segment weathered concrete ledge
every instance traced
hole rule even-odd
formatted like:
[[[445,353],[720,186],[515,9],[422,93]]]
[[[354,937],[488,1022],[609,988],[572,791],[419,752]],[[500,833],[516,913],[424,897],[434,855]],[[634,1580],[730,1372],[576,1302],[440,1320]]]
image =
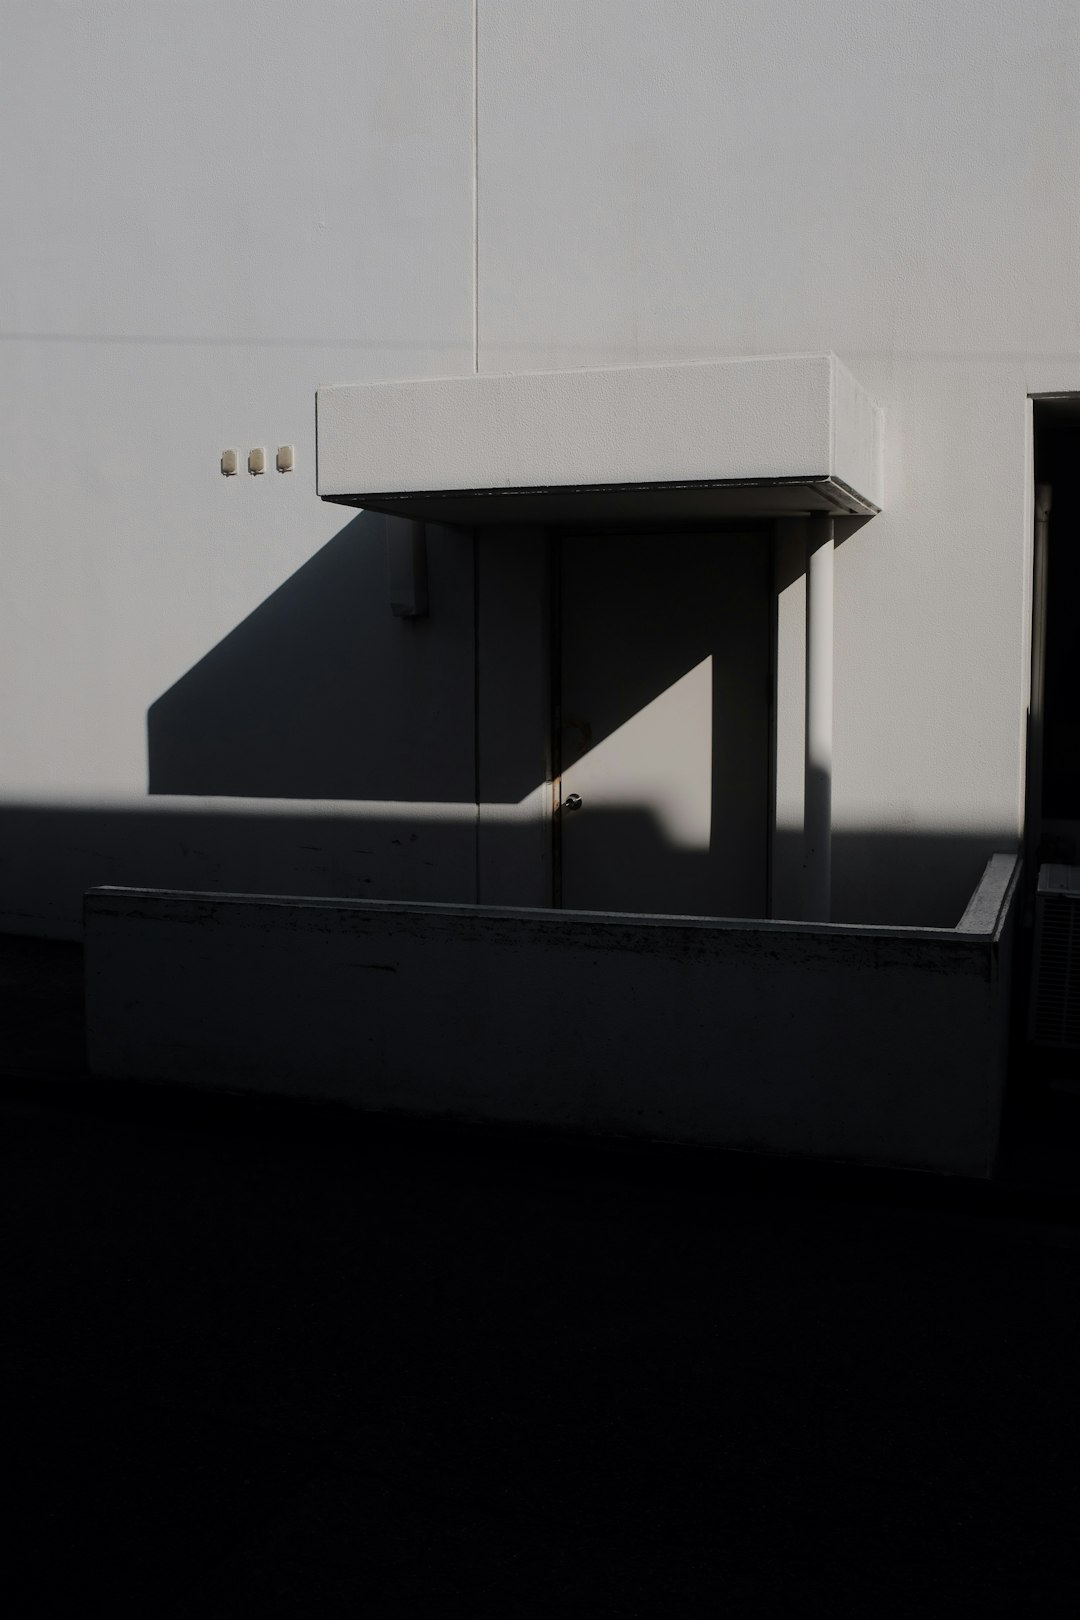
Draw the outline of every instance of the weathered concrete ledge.
[[[888,928],[109,889],[92,890],[85,898],[89,1060],[95,1075],[216,1086],[347,1102],[363,1109],[501,1121],[988,1175],[996,1149],[1006,1059],[1009,936],[1018,865],[1012,856],[993,859],[961,929]]]

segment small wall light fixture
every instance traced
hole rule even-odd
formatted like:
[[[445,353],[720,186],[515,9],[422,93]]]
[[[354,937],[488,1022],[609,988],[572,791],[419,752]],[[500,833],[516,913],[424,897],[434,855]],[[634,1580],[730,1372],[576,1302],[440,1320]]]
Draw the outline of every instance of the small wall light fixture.
[[[222,475],[228,477],[236,475],[238,470],[238,453],[236,449],[226,449],[221,452],[220,467]]]
[[[251,475],[263,474],[266,469],[266,459],[265,450],[261,447],[250,449],[248,455],[248,470]]]
[[[276,457],[276,468],[279,473],[291,472],[295,465],[295,454],[293,445],[278,446]]]
[[[392,614],[398,618],[417,619],[427,616],[429,610],[426,532],[424,522],[387,516],[385,520],[390,605]]]

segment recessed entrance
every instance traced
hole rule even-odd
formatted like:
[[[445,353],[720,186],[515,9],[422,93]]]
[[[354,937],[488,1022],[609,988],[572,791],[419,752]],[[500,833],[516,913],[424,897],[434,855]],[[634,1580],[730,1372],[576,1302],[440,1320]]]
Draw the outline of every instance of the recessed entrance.
[[[1045,610],[1039,623],[1038,589],[1036,593],[1035,652],[1038,657],[1041,636],[1043,680],[1041,759],[1032,761],[1040,777],[1035,801],[1029,793],[1029,808],[1039,816],[1034,854],[1043,861],[1080,862],[1080,561],[1077,537],[1080,532],[1080,395],[1034,401],[1035,475],[1037,488],[1048,491],[1045,541]]]
[[[555,824],[562,905],[571,909],[744,917],[768,914],[771,533],[746,529],[731,533],[566,535],[552,538],[558,550],[558,680],[556,758],[560,764]]]
[[[881,509],[883,436],[881,413],[835,355],[746,356],[730,360],[344,385],[318,391],[318,491],[323,498],[410,523],[464,528],[492,536],[555,534],[565,577],[552,605],[563,640],[545,684],[558,688],[557,716],[541,788],[505,794],[513,775],[501,762],[521,755],[509,685],[498,675],[500,648],[535,719],[538,680],[528,684],[515,643],[535,646],[541,591],[531,592],[532,616],[499,611],[498,564],[480,543],[477,577],[477,893],[480,898],[548,895],[570,909],[639,910],[727,917],[761,916],[769,911],[770,759],[781,728],[771,724],[772,545],[801,553],[806,580],[804,680],[787,684],[785,714],[803,688],[804,746],[785,749],[790,776],[802,755],[802,789],[796,810],[803,860],[798,914],[806,921],[830,918],[834,518],[866,519]],[[557,810],[554,884],[545,883],[552,845],[539,852],[536,831],[547,831]],[[532,848],[533,878],[508,852]],[[793,648],[785,643],[783,667],[793,673]]]
[[[1032,651],[1025,820],[1025,950],[1020,953],[1021,987],[1027,998],[1025,1021],[1028,1038],[1040,1055],[1040,1068],[1051,1083],[1074,1091],[1080,1084],[1080,638],[1077,634],[1077,604],[1080,599],[1080,561],[1075,542],[1080,523],[1080,396],[1062,396],[1034,401],[1034,509]]]

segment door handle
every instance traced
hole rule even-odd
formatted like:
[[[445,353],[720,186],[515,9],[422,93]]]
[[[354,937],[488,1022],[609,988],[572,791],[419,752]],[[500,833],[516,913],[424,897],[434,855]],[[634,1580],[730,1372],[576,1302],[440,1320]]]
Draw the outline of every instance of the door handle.
[[[561,810],[567,813],[575,811],[581,808],[583,802],[581,796],[576,793],[571,793],[562,800]]]

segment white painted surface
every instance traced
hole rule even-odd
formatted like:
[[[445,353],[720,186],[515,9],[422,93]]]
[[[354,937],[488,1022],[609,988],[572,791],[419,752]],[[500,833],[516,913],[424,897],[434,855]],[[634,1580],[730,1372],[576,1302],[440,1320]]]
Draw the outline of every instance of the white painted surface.
[[[807,529],[805,519],[788,519],[777,524],[774,535],[773,562],[773,613],[774,772],[772,785],[769,917],[795,919],[803,917],[803,840],[805,789],[806,593]]]
[[[993,929],[980,934],[734,923],[478,908],[303,902],[105,891],[87,896],[87,972],[90,1064],[95,1074],[342,1100],[359,1107],[808,1154],[986,1176],[994,1163],[1004,1073],[1010,888],[1000,891]]]
[[[720,363],[475,376],[322,388],[318,396],[319,493],[324,497],[428,491],[462,491],[707,480],[840,479],[873,506],[881,506],[881,414],[833,355],[744,358]]]
[[[331,882],[361,892],[368,856],[353,856],[317,785],[268,829],[241,794],[223,819],[202,812],[207,787],[160,818],[148,797],[148,711],[269,600],[315,561],[334,618],[332,574],[354,598],[356,647],[330,627],[321,648],[323,690],[352,691],[352,747],[372,756],[408,727],[412,750],[437,751],[458,676],[452,652],[432,689],[416,653],[401,666],[401,638],[418,627],[394,621],[387,604],[384,548],[367,574],[325,548],[350,517],[315,498],[314,392],[328,376],[397,376],[469,369],[473,365],[472,0],[313,0],[301,10],[280,0],[186,0],[176,7],[131,0],[87,7],[48,0],[0,5],[0,218],[0,408],[5,450],[0,466],[0,826],[0,927],[66,931],[78,926],[79,889],[108,871],[201,866],[208,880],[286,888]],[[291,649],[261,645],[247,734],[278,722]],[[248,477],[248,448],[294,444],[297,471]],[[470,785],[442,784],[447,800],[471,796],[471,614],[465,658],[468,726],[455,748]],[[473,857],[438,876],[473,898]],[[239,448],[240,476],[222,478],[219,459],[223,447]],[[336,850],[321,879],[309,844]],[[401,708],[385,726],[374,711],[374,696]],[[325,725],[325,708],[313,698],[307,724]],[[460,570],[471,603],[471,555]],[[385,797],[409,799],[399,780]]]
[[[564,834],[564,846],[568,851],[574,844],[574,825],[579,828],[598,812],[636,811],[654,823],[657,835],[675,850],[708,852],[711,842],[713,766],[713,668],[710,654],[594,746],[562,774],[563,798],[578,793],[588,811]],[[574,712],[581,711],[581,694],[569,694]]]
[[[563,905],[573,909],[747,917],[766,914],[769,751],[770,529],[666,536],[661,554],[652,535],[568,535],[561,544],[561,619],[562,811],[558,817]],[[564,809],[575,794],[581,808]]]
[[[317,879],[298,835],[245,857],[243,827],[261,840],[255,800],[235,799],[236,819],[190,816],[197,841],[147,803],[147,712],[327,546],[343,518],[315,500],[314,390],[329,383],[481,375],[834,352],[886,413],[885,510],[837,546],[833,892],[842,917],[956,922],[987,855],[1018,836],[1023,783],[1031,529],[1029,393],[1080,390],[1080,227],[1074,198],[1080,163],[1080,14],[1072,0],[913,0],[875,7],[860,0],[763,0],[751,9],[692,0],[477,0],[477,72],[471,0],[311,0],[301,14],[282,0],[8,4],[0,60],[0,211],[0,484],[4,587],[0,595],[0,917],[5,927],[72,928],[82,884],[122,878],[134,848],[146,882],[186,865],[198,883],[283,889],[331,880],[350,894],[369,872],[344,860]],[[458,766],[474,777],[473,722],[432,691],[417,625],[364,614],[355,658],[326,642],[327,683],[357,693],[354,736],[370,762],[405,734],[445,769],[442,803],[459,804]],[[222,478],[221,449],[295,444],[296,474]],[[428,870],[432,893],[476,896],[472,833]],[[789,872],[798,805],[786,756],[779,762],[774,872]],[[437,803],[440,796],[389,781],[384,798]],[[446,622],[433,581],[431,632]]]
[[[976,871],[996,839],[1017,838],[1020,817],[1029,558],[1025,416],[1027,392],[1080,389],[1080,227],[1074,200],[1080,163],[1080,13],[1072,0],[933,1],[765,0],[751,7],[690,0],[657,7],[651,0],[481,0],[479,22],[479,317],[481,369],[493,372],[647,363],[833,349],[886,413],[885,511],[839,546],[836,560],[835,887],[848,916],[895,915],[894,862],[928,914],[944,896],[940,865],[926,851],[971,838]]]

